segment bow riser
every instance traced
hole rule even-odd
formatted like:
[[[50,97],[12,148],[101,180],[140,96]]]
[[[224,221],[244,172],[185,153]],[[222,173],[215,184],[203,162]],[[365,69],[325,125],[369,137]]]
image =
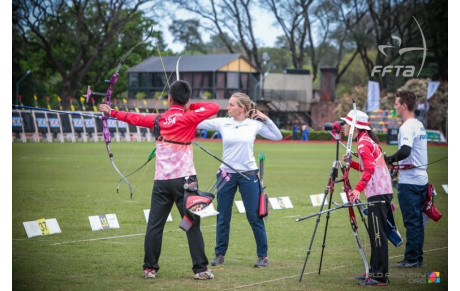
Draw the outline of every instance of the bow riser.
[[[109,87],[106,93],[106,97],[104,99],[103,104],[107,104],[109,107],[111,104],[111,100],[113,92],[115,85],[118,80],[119,76],[118,72],[115,72],[112,76],[109,82]]]

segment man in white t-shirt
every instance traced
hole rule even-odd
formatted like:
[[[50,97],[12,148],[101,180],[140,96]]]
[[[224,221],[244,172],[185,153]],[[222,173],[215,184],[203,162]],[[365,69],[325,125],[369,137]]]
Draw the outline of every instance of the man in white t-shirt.
[[[414,111],[416,103],[416,97],[414,93],[410,91],[399,91],[395,93],[396,98],[394,106],[398,116],[402,118],[403,122],[399,130],[398,141],[398,151],[394,154],[385,158],[388,165],[397,161],[400,170],[399,174],[398,189],[398,198],[403,218],[404,225],[406,228],[406,246],[403,260],[389,266],[399,268],[412,268],[421,267],[423,263],[424,228],[423,223],[423,210],[427,192],[428,176],[426,171],[428,162],[427,153],[427,138],[425,129],[422,123],[414,117]]]

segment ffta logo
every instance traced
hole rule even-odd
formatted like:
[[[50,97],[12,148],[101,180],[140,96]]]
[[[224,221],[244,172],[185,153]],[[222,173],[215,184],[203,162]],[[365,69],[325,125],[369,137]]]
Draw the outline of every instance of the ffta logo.
[[[427,274],[427,283],[440,283],[440,272],[430,272],[428,273]]]
[[[395,69],[395,76],[399,76],[401,71],[404,77],[413,77],[415,72],[415,66],[411,65],[389,65],[384,67],[380,65],[376,65],[373,69],[371,73],[372,78],[376,74],[381,74],[383,77],[386,73],[390,73]],[[416,51],[423,51],[423,58],[417,76],[418,77],[424,65],[425,60],[427,51],[425,38],[422,30],[418,22],[414,16],[413,17],[420,31],[423,47],[414,47],[400,48],[398,52],[400,56],[407,52]],[[385,49],[394,48],[394,46],[388,45],[379,45],[378,48],[379,52],[386,56],[387,56]],[[392,35],[392,38],[398,42],[398,47],[400,47],[402,42],[401,38]]]

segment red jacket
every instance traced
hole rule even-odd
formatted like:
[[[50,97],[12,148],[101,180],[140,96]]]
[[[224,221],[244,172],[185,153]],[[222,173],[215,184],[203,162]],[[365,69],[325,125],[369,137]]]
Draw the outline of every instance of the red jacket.
[[[219,106],[214,103],[205,102],[190,104],[189,108],[186,112],[183,106],[173,105],[160,116],[159,123],[161,128],[160,133],[164,139],[179,142],[190,142],[194,139],[197,126],[202,121],[216,114],[219,110]],[[157,150],[156,151],[156,163],[155,180],[165,180],[178,178],[197,174],[193,163],[193,149],[191,144],[187,145],[170,143],[162,141],[156,141]],[[155,120],[157,114],[152,114],[148,115],[112,110],[110,115],[115,118],[133,125],[145,127],[153,129]]]
[[[359,135],[357,148],[358,150],[359,162],[351,161],[350,166],[356,170],[362,172],[361,180],[356,185],[354,189],[360,192],[364,190],[366,197],[368,197],[385,194],[392,194],[391,177],[385,162],[380,146],[373,141],[365,131],[362,131]]]

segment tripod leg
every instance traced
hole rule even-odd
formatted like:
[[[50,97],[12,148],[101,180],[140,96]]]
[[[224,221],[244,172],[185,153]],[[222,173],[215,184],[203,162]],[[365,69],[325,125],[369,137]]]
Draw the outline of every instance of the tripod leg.
[[[320,212],[323,211],[324,205],[329,192],[330,190],[331,192],[331,197],[332,199],[332,193],[334,190],[334,183],[338,173],[338,165],[339,165],[338,161],[335,161],[332,168],[328,182],[325,189],[324,194],[323,200],[320,208]],[[306,266],[309,256],[310,255],[312,246],[315,236],[319,222],[320,222],[321,215],[322,214],[318,215],[309,246],[308,251],[307,249],[307,254],[303,267],[300,277],[299,282],[301,282]],[[329,202],[329,209],[331,206],[331,202]],[[323,240],[323,244],[324,246],[324,242]]]
[[[309,247],[307,251],[307,255],[305,260],[304,263],[300,277],[299,282],[301,282],[306,266],[309,256],[310,255],[312,246],[315,236],[318,226],[318,225],[320,221],[321,215],[318,215],[317,217],[315,226],[313,232],[310,242]],[[320,209],[320,211],[322,211],[325,201],[327,197],[328,192],[328,187],[326,187],[326,188],[323,199]]]
[[[328,212],[326,216],[326,223],[325,227],[323,240],[322,247],[321,255],[320,259],[320,263],[319,268],[318,275],[320,275],[321,271],[322,264],[325,245],[327,233],[328,224],[330,216],[330,212]],[[331,208],[332,198],[333,191],[331,191],[329,200],[328,209],[330,209]]]

